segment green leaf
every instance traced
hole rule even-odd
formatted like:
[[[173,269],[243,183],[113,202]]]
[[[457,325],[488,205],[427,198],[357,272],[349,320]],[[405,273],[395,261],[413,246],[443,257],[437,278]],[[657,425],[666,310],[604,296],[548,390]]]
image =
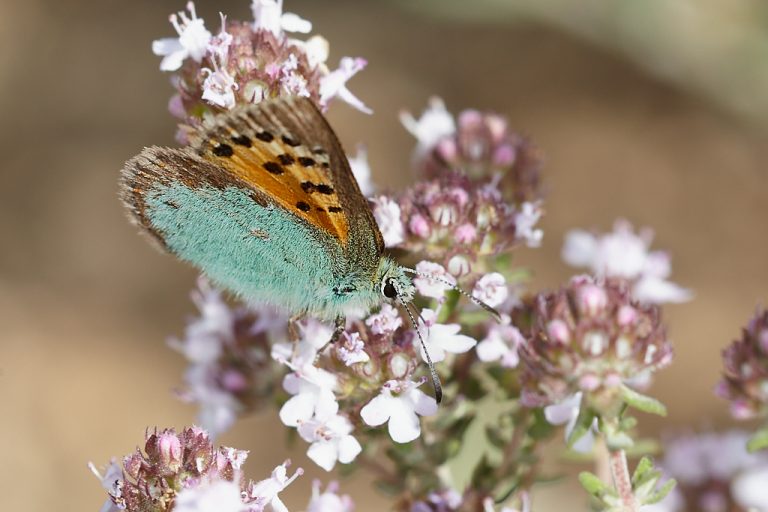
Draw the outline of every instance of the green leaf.
[[[661,416],[667,416],[667,411],[666,406],[659,401],[651,397],[642,394],[632,389],[625,385],[621,385],[621,395],[624,401],[630,406],[644,412]]]
[[[649,457],[642,457],[638,463],[633,474],[632,479],[633,485],[635,485],[639,482],[644,481],[648,474],[653,471],[654,467],[653,463]]]
[[[644,501],[644,505],[651,505],[659,502],[666,498],[669,493],[673,490],[677,483],[675,479],[671,479],[664,483],[661,488]]]
[[[750,438],[747,444],[747,448],[749,452],[754,452],[768,448],[768,427],[759,430]]]
[[[579,473],[579,480],[583,488],[591,495],[597,498],[601,498],[610,488],[598,477],[592,473],[585,471]]]
[[[589,431],[593,423],[595,416],[593,412],[587,407],[581,407],[580,411],[573,429],[572,430],[566,440],[567,446],[570,448]]]
[[[502,449],[488,441],[487,434],[487,429],[496,425],[500,416],[514,410],[516,403],[510,400],[500,401],[491,395],[485,398],[476,404],[475,414],[463,434],[459,451],[440,467],[449,476],[451,487],[462,493],[471,484],[473,475],[479,464],[485,459],[498,463],[502,460]]]

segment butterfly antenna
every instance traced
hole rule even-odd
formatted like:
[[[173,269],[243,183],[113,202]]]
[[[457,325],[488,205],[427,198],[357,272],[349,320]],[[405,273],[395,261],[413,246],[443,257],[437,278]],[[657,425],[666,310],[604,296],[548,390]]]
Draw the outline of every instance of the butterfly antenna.
[[[398,297],[399,302],[404,308],[407,313],[419,339],[427,363],[429,368],[435,393],[435,399],[437,404],[440,404],[442,399],[442,389],[439,377],[436,371],[417,323],[416,323],[414,315],[408,307],[408,304],[402,298]]]
[[[439,282],[455,290],[492,315],[497,321],[501,322],[501,316],[497,310],[481,300],[472,295],[448,280],[436,275],[420,272],[409,268],[403,267],[403,270],[410,273],[421,277]]]

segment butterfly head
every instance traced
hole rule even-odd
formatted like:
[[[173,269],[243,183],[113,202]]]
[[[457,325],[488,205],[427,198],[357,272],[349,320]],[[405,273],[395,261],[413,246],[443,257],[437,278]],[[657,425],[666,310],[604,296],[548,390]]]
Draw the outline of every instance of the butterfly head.
[[[399,303],[410,303],[413,299],[415,292],[415,288],[410,277],[407,276],[403,268],[387,257],[383,257],[380,263],[376,275],[376,281],[378,284],[380,293],[385,301]]]

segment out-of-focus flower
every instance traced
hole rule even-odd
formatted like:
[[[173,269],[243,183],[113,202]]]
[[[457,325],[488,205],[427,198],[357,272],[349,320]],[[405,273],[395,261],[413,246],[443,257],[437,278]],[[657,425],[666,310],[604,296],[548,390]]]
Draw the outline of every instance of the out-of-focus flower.
[[[376,221],[381,232],[386,246],[391,247],[399,245],[404,239],[404,226],[401,219],[401,213],[400,206],[393,200],[385,196],[380,196],[372,199],[374,205],[373,212]]]
[[[319,480],[314,480],[312,488],[312,496],[307,508],[307,512],[352,512],[354,508],[353,500],[347,495],[338,495],[339,486],[337,482],[330,482],[323,493],[321,490],[321,484]]]
[[[423,382],[401,381],[392,380],[384,384],[379,395],[374,398],[361,409],[361,417],[368,426],[378,426],[388,422],[388,429],[391,439],[398,443],[407,443],[419,437],[421,430],[418,415],[425,416],[434,415],[437,411],[437,405],[434,399],[417,389]]]
[[[256,483],[251,482],[246,488],[243,494],[245,495],[247,503],[258,512],[264,511],[281,512],[288,512],[287,508],[279,497],[279,493],[281,492],[297,478],[303,474],[303,469],[298,468],[292,477],[288,477],[287,469],[291,462],[287,460],[281,465],[276,467],[273,471],[271,477],[260,481]]]
[[[521,492],[517,499],[519,503],[519,508],[515,507],[503,506],[499,509],[499,512],[531,512],[531,501],[527,492]],[[488,496],[483,502],[483,512],[496,512],[496,508],[494,506],[494,499]]]
[[[581,390],[591,406],[600,409],[613,407],[621,398],[623,385],[632,385],[638,377],[648,375],[669,364],[672,358],[672,349],[660,320],[660,312],[657,306],[640,304],[633,301],[624,282],[596,280],[588,276],[577,276],[564,288],[555,293],[539,295],[531,312],[532,318],[530,332],[525,334],[527,341],[522,347],[521,353],[524,364],[522,401],[530,406],[544,406],[558,403]]]
[[[371,179],[371,169],[368,160],[368,156],[366,147],[362,145],[358,145],[354,156],[348,156],[348,161],[353,174],[358,185],[363,195],[367,197],[371,195],[375,190],[374,185]]]
[[[455,278],[440,264],[428,261],[421,261],[416,266],[417,277],[413,281],[415,287],[420,295],[427,297],[439,299],[443,299],[446,291],[456,284]]]
[[[691,510],[706,512],[722,512],[736,510],[749,510],[753,507],[762,510],[768,507],[768,497],[764,491],[768,468],[768,457],[764,454],[749,454],[746,449],[748,434],[737,429],[721,433],[709,432],[678,435],[665,440],[664,455],[661,466],[666,475],[678,481],[675,492],[654,510],[676,512]],[[752,485],[755,481],[761,482],[756,486]]]
[[[312,30],[312,24],[308,21],[293,13],[282,13],[283,0],[253,0],[251,6],[252,14],[254,19],[253,26],[254,30],[263,30],[268,31],[277,36],[282,35],[282,31],[308,33]]]
[[[179,36],[178,38],[165,38],[153,41],[152,50],[156,55],[164,57],[159,68],[164,71],[176,71],[181,67],[185,59],[192,58],[195,62],[200,63],[207,52],[208,45],[213,35],[205,28],[203,19],[196,16],[194,3],[190,1],[185,5],[190,14],[189,18],[183,10],[177,14],[172,14],[169,19]]]
[[[247,452],[226,447],[214,448],[206,431],[191,426],[178,433],[171,429],[147,433],[143,452],[139,450],[123,458],[122,469],[113,461],[102,477],[91,464],[91,468],[108,491],[112,506],[105,504],[101,511],[124,510],[131,512],[168,512],[172,510],[199,511],[219,510],[229,512],[250,510],[241,497],[242,483],[240,469],[247,456]],[[208,505],[215,502],[219,507],[211,509]],[[239,504],[233,499],[237,496]]]
[[[613,232],[599,235],[580,230],[574,230],[567,233],[562,252],[563,260],[574,267],[588,267],[598,277],[625,279],[632,283],[633,296],[638,300],[649,303],[682,302],[690,300],[692,293],[667,280],[671,272],[670,260],[668,254],[662,251],[649,251],[653,235],[649,229],[645,229],[636,234],[629,222],[620,219],[615,222]]]
[[[419,119],[415,119],[411,113],[404,111],[400,112],[400,119],[405,128],[417,139],[417,147],[416,154],[419,155],[433,148],[442,138],[453,136],[456,130],[455,122],[452,115],[448,112],[443,101],[437,97],[432,97],[429,101],[429,106],[424,111]]]
[[[768,414],[768,308],[757,312],[743,329],[741,338],[731,343],[722,353],[724,368],[723,377],[716,389],[716,393],[730,402],[732,415],[739,420]]]
[[[503,275],[497,272],[492,272],[485,275],[479,279],[475,285],[473,292],[474,297],[484,302],[491,307],[495,307],[500,305],[507,299],[509,292],[507,287],[506,280]]]
[[[528,247],[540,247],[543,237],[543,230],[535,228],[543,213],[538,201],[534,203],[530,202],[524,202],[515,214],[515,225],[517,238],[524,240]]]
[[[360,443],[350,434],[353,430],[352,423],[344,416],[335,414],[326,418],[318,417],[298,424],[298,432],[305,441],[312,443],[307,452],[308,457],[321,467],[327,471],[332,471],[337,461],[346,464],[352,462],[362,450]]]
[[[484,362],[490,362],[499,361],[502,366],[506,368],[514,368],[518,366],[519,362],[519,356],[518,351],[521,345],[525,343],[524,337],[516,327],[512,325],[509,315],[502,315],[502,320],[498,323],[494,322],[489,328],[486,337],[478,343],[476,348],[478,359]]]
[[[552,425],[566,425],[565,430],[565,437],[567,441],[576,425],[582,403],[583,392],[577,392],[558,403],[550,405],[544,408],[545,419]],[[585,453],[592,450],[597,429],[597,419],[586,434],[581,437],[573,444],[572,449],[575,451]]]
[[[427,496],[425,500],[415,502],[411,507],[410,512],[451,512],[459,510],[463,503],[463,495],[456,490],[448,488],[438,492],[432,492]]]
[[[402,319],[398,311],[392,305],[384,303],[379,312],[371,315],[364,321],[370,328],[372,333],[377,334],[391,334],[401,327],[403,323]]]
[[[461,329],[461,325],[457,324],[438,324],[436,311],[426,308],[421,311],[421,316],[424,321],[422,324],[422,330],[425,334],[424,338],[424,344],[433,362],[437,363],[444,360],[446,356],[446,352],[457,354],[466,352],[476,345],[477,341],[470,337],[458,333]],[[424,360],[426,360],[426,355],[424,351],[424,347],[420,347],[421,355]]]
[[[198,282],[198,289],[191,295],[200,312],[200,316],[190,321],[186,328],[184,339],[170,339],[169,345],[186,356],[191,364],[185,374],[186,389],[179,394],[183,400],[199,404],[200,408],[198,420],[205,429],[215,436],[228,429],[239,414],[259,408],[270,396],[274,387],[274,380],[278,375],[278,368],[269,358],[270,338],[275,338],[285,321],[282,316],[267,311],[257,312],[242,306],[231,309],[223,299],[220,292],[212,287],[203,277]]]
[[[354,95],[346,86],[346,82],[352,78],[353,76],[366,67],[367,61],[362,58],[343,57],[337,69],[329,73],[320,80],[320,105],[324,107],[333,99],[337,97],[363,113],[371,114],[374,112]]]
[[[360,337],[359,333],[349,333],[345,332],[342,336],[343,340],[337,343],[336,349],[339,356],[346,366],[350,366],[354,364],[366,362],[370,360],[370,356],[364,351],[364,344]]]

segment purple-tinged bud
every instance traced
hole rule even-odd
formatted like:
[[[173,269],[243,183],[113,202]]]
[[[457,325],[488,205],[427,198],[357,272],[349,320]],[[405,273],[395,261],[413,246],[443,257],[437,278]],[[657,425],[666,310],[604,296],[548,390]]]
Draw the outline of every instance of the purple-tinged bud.
[[[510,145],[503,145],[496,148],[494,152],[492,157],[492,161],[495,166],[502,167],[508,166],[513,164],[516,156],[516,151],[514,147]]]
[[[448,272],[452,275],[456,277],[462,277],[469,274],[471,271],[471,264],[469,260],[464,256],[460,255],[455,255],[449,260],[447,268]]]
[[[556,318],[548,323],[547,330],[550,340],[564,345],[570,342],[570,332],[567,323],[560,319]]]
[[[431,231],[429,222],[423,215],[419,214],[414,214],[410,219],[408,224],[410,232],[422,238],[429,238]]]
[[[477,234],[477,229],[473,225],[469,223],[465,223],[456,228],[454,232],[454,239],[457,243],[464,244],[469,244],[473,242],[476,238]]]

